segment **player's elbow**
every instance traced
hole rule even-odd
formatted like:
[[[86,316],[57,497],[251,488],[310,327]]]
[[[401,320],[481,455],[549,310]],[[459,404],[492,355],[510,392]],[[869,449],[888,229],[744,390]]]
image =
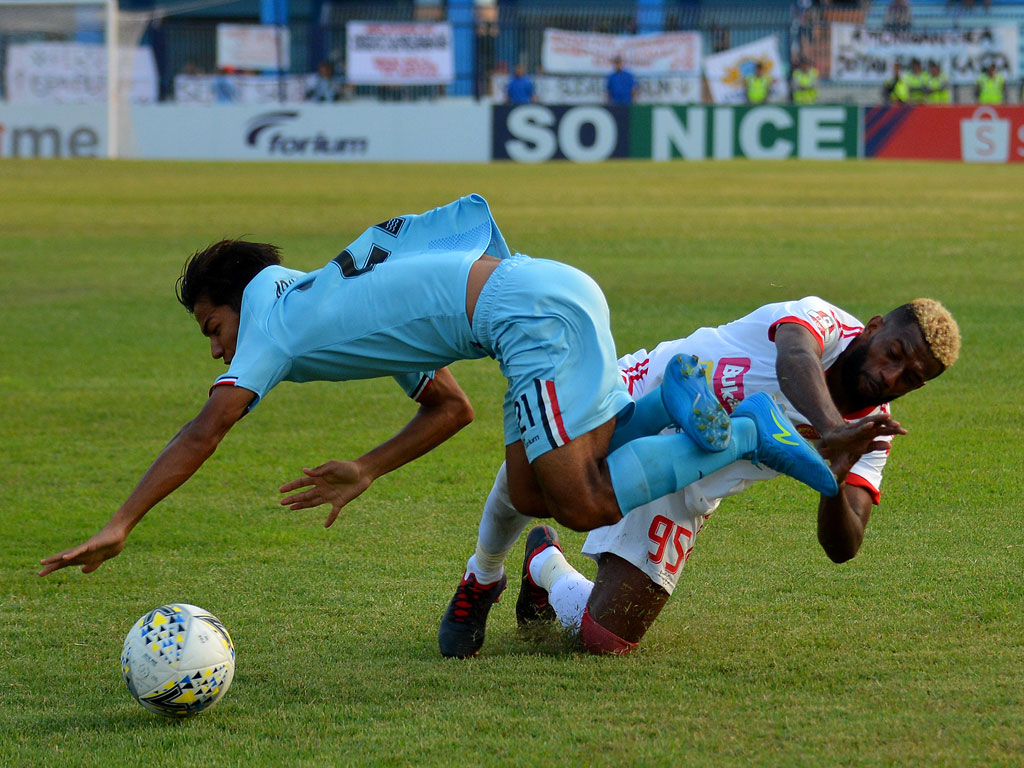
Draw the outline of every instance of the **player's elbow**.
[[[205,459],[214,453],[227,430],[219,429],[213,424],[206,420],[196,418],[185,425],[176,437],[192,454],[201,456]]]
[[[831,561],[837,564],[841,564],[853,559],[856,555],[859,549],[859,542],[830,540],[819,536],[819,541],[824,551]]]
[[[460,430],[472,423],[475,417],[475,413],[472,405],[467,398],[462,398],[454,403],[451,409],[451,418],[456,430]]]

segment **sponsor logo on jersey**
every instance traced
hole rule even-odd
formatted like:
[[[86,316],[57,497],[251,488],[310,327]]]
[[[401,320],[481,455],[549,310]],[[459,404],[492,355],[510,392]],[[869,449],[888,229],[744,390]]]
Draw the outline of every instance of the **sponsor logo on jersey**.
[[[634,387],[637,382],[643,380],[647,375],[649,368],[649,358],[645,358],[644,360],[631,366],[621,370],[622,379],[627,388],[628,394],[633,395],[634,391]]]
[[[810,310],[807,314],[811,321],[823,337],[827,337],[830,333],[836,329],[836,321],[829,313],[819,310]]]
[[[744,385],[744,376],[751,368],[751,358],[720,358],[713,374],[712,384],[715,395],[729,413],[745,398]]]
[[[283,280],[279,280],[275,281],[276,293],[276,298],[280,298],[288,287],[295,281],[293,277],[292,279]]]
[[[395,217],[374,226],[394,237],[398,236],[405,223],[406,219],[403,217]]]

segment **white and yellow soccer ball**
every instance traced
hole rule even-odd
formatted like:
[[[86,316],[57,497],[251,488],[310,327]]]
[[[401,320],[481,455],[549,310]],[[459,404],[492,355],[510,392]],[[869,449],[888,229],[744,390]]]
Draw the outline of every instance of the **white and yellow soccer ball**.
[[[235,663],[235,650],[228,631],[220,620],[204,609],[186,603],[175,603],[158,607],[147,613],[136,622],[125,639],[121,659],[122,675],[130,693],[144,708],[164,716],[175,718],[186,717],[211,707],[221,699],[232,682]]]

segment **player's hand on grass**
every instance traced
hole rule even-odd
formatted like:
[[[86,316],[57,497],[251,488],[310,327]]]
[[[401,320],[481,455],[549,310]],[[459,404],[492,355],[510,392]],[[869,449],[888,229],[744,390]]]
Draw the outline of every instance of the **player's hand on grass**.
[[[841,425],[823,432],[818,451],[830,462],[831,469],[841,483],[863,454],[876,450],[886,450],[889,442],[880,440],[881,437],[908,434],[906,430],[895,420],[885,414],[876,414],[855,422]]]
[[[105,561],[116,556],[124,549],[127,533],[122,527],[108,525],[84,543],[42,560],[43,569],[37,575],[45,576],[54,571],[70,566],[81,566],[82,573],[92,573]]]
[[[330,527],[338,516],[342,507],[360,495],[370,486],[372,479],[363,473],[359,464],[352,461],[330,461],[313,469],[303,468],[304,476],[284,484],[279,489],[282,494],[304,488],[310,489],[283,498],[280,503],[292,510],[301,510],[327,503],[333,505],[324,527]]]

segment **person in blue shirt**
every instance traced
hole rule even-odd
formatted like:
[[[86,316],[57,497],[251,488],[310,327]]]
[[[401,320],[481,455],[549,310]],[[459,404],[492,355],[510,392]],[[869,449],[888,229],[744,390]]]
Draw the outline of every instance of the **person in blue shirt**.
[[[509,81],[506,87],[506,95],[507,103],[513,105],[527,104],[532,103],[535,99],[535,90],[533,82],[525,73],[525,68],[521,65],[516,65],[514,72],[514,76]]]
[[[617,56],[613,59],[614,71],[606,78],[606,91],[609,105],[632,105],[636,88],[636,81],[633,75],[625,69],[621,56]]]
[[[473,407],[446,367],[452,361],[490,356],[498,361],[509,385],[503,406],[505,454],[510,493],[516,508],[528,516],[552,516],[565,526],[583,531],[618,521],[629,510],[674,491],[742,457],[761,462],[834,496],[839,487],[827,463],[799,436],[785,415],[770,400],[756,413],[728,415],[715,398],[696,359],[674,358],[667,367],[663,385],[634,404],[618,369],[605,298],[591,277],[565,264],[511,253],[482,196],[470,195],[423,214],[397,216],[371,227],[320,269],[307,273],[282,267],[277,247],[271,244],[226,239],[192,255],[178,280],[178,297],[210,342],[211,355],[230,366],[214,383],[203,409],[171,439],[109,522],[88,541],[42,560],[41,576],[75,564],[88,574],[123,550],[127,536],[149,510],[188,479],[211,456],[227,432],[281,381],[306,382],[392,377],[420,407],[401,432],[354,460],[324,462],[281,486],[282,504],[295,511],[330,504],[326,527],[378,478],[440,445],[473,420]],[[667,435],[657,434],[672,423],[683,431]]]

